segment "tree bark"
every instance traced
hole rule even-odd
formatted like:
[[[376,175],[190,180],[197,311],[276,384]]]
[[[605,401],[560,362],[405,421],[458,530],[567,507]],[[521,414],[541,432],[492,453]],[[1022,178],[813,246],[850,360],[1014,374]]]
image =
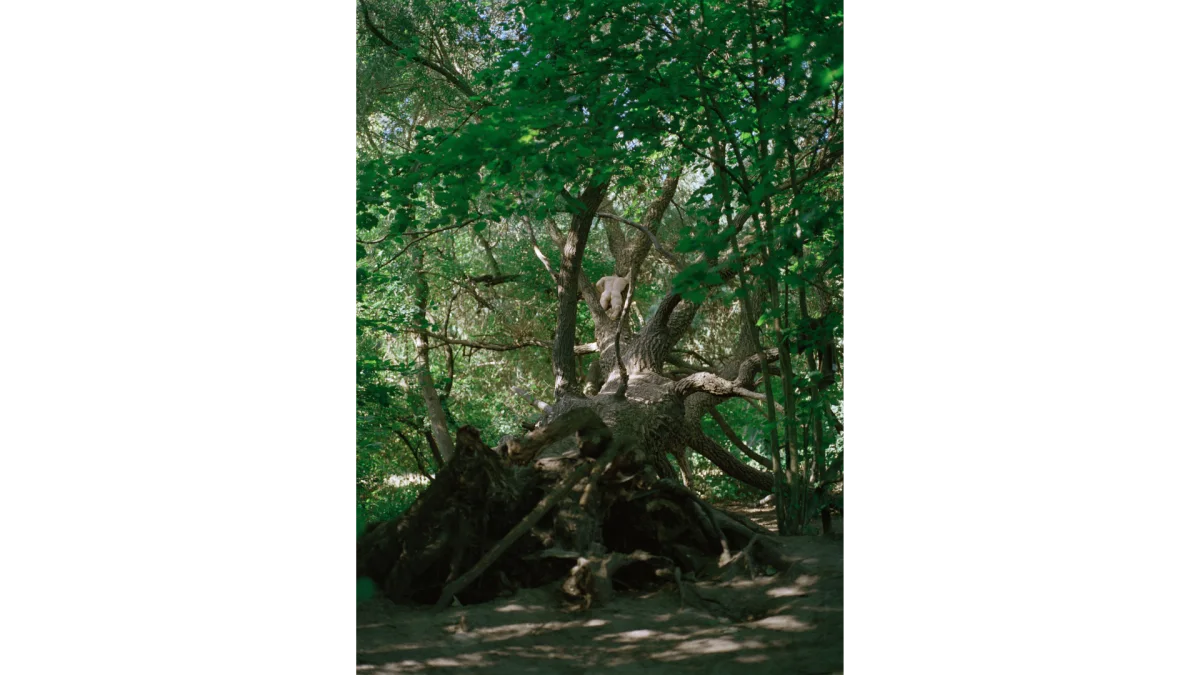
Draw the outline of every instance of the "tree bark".
[[[655,480],[647,475],[646,456],[635,446],[646,441],[601,421],[601,409],[586,405],[570,410],[555,421],[512,443],[514,448],[543,448],[540,458],[531,465],[519,466],[529,459],[486,447],[473,427],[459,428],[455,455],[406,513],[388,522],[370,524],[358,541],[358,576],[371,578],[392,601],[446,605],[456,598],[464,604],[487,601],[516,586],[533,587],[561,579],[565,598],[590,606],[603,601],[614,587],[650,588],[671,580],[670,570],[721,579],[733,570],[721,565],[757,539],[754,558],[783,571],[790,562],[774,554],[772,538],[756,526],[709,505],[673,480]],[[578,452],[562,452],[564,442]],[[629,402],[614,405],[636,411]]]
[[[557,281],[558,301],[555,337],[552,352],[552,358],[555,381],[554,388],[556,399],[568,394],[578,394],[580,385],[577,380],[574,354],[580,271],[581,264],[593,220],[607,189],[610,180],[606,178],[597,184],[590,184],[575,205],[575,211],[562,248],[562,258]]]
[[[454,456],[454,444],[450,436],[444,411],[430,372],[429,345],[427,340],[428,332],[428,321],[426,315],[428,305],[429,289],[423,266],[424,258],[422,250],[418,248],[415,256],[417,313],[418,331],[414,339],[417,357],[417,376],[438,453],[444,461],[448,461]]]

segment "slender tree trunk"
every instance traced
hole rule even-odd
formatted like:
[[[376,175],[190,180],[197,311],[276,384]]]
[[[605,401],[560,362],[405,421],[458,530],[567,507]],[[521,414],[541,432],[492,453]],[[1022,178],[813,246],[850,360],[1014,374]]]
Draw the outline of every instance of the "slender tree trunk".
[[[417,354],[418,380],[435,441],[435,448],[443,461],[449,461],[454,455],[454,443],[449,433],[447,421],[430,372],[429,346],[427,339],[428,322],[426,316],[428,305],[429,289],[423,266],[424,256],[419,246],[415,255],[416,273],[416,282],[415,287],[417,296],[419,331],[414,340]]]
[[[799,440],[802,459],[797,478],[796,490],[798,495],[799,522],[801,523],[801,530],[811,519],[810,505],[813,500],[811,495],[815,468],[815,462],[810,460],[809,450],[810,438],[814,431],[813,418],[810,407],[808,423],[801,428]]]
[[[750,287],[746,279],[744,263],[735,231],[731,239],[733,262],[737,270],[737,277],[741,293],[743,330],[749,338],[753,349],[763,364],[763,376],[764,388],[767,398],[766,413],[768,425],[769,455],[771,462],[778,531],[781,535],[792,532],[787,507],[789,488],[784,476],[784,467],[779,453],[780,449],[777,429],[773,394],[770,384],[769,370],[766,366],[765,354],[762,348],[757,325],[757,318],[752,311],[753,304],[750,300]],[[729,178],[714,167],[722,200],[722,206],[728,226],[733,226],[732,192]],[[725,157],[724,143],[719,140],[719,135],[714,131],[714,157],[723,162]],[[738,164],[744,175],[745,169],[739,154]]]
[[[423,430],[423,434],[429,448],[433,456],[438,469],[442,469],[445,465],[447,459],[443,457],[431,432],[427,430]]]
[[[848,533],[847,526],[850,521],[850,446],[850,209],[846,208],[846,221],[842,234],[841,290],[842,332],[845,336],[841,346],[841,418],[846,430],[841,440],[846,444],[842,447],[841,464],[841,520],[842,532]],[[851,162],[849,154],[842,156],[842,174],[846,175]],[[850,112],[850,96],[846,96],[845,107],[846,113]],[[846,80],[850,83],[850,75],[847,71]]]
[[[556,330],[552,351],[552,358],[555,381],[555,397],[560,398],[567,393],[579,393],[579,384],[576,374],[576,362],[574,353],[579,286],[579,271],[593,220],[607,190],[609,180],[605,178],[598,184],[591,184],[584,191],[580,199],[572,206],[575,211],[563,247],[560,269],[557,280],[558,302]]]
[[[779,520],[780,534],[798,534],[803,526],[799,496],[800,473],[796,427],[796,410],[793,388],[793,378],[788,340],[780,322],[781,310],[780,296],[776,276],[777,270],[773,268],[771,238],[774,234],[774,216],[771,202],[769,197],[764,204],[767,229],[763,231],[763,225],[758,214],[752,216],[764,245],[765,276],[772,312],[776,346],[779,350],[782,387],[784,398],[784,449],[786,460],[785,476],[788,484],[788,500],[777,500],[777,507],[782,505],[787,517]],[[757,150],[760,180],[770,183],[776,160],[770,153],[767,139],[771,135],[765,120],[768,97],[762,95],[763,83],[772,80],[772,74],[767,72],[766,63],[760,58],[757,10],[755,0],[747,0],[752,57],[757,67],[752,77],[753,87],[751,91],[755,104],[759,137]],[[763,369],[764,387],[768,397],[768,418],[773,420],[774,414],[769,369]],[[775,151],[779,153],[783,147],[777,142]]]
[[[788,475],[791,485],[790,492],[793,498],[791,504],[793,523],[795,529],[794,534],[800,534],[805,522],[800,516],[798,498],[802,495],[801,487],[802,475],[801,464],[803,449],[798,442],[798,414],[794,388],[795,377],[791,362],[790,341],[785,337],[786,333],[778,318],[775,321],[777,347],[780,354],[781,379],[783,387],[785,415],[785,434],[787,439]],[[778,309],[778,289],[774,287],[776,309]],[[773,278],[767,286],[776,287]]]
[[[775,269],[766,269],[765,278],[772,309],[776,346],[779,350],[781,377],[784,400],[784,418],[786,469],[785,474],[789,487],[789,499],[787,505],[789,531],[782,534],[799,534],[805,522],[800,502],[805,491],[801,488],[801,476],[797,427],[797,408],[794,393],[794,373],[791,362],[790,343],[786,336],[786,324],[781,324],[780,317],[784,315]],[[757,215],[754,220],[766,245],[764,257],[769,262],[772,257],[772,248],[769,242],[773,229],[772,211],[768,202],[766,211],[768,230],[764,231]],[[768,405],[772,406],[769,371],[764,368],[764,383],[768,398]]]
[[[485,261],[487,265],[489,273],[494,277],[498,278],[502,276],[500,268],[496,259],[491,245],[483,235],[472,228],[472,235],[480,245],[485,254]]]
[[[784,465],[781,461],[774,396],[771,384],[770,372],[762,346],[757,327],[757,318],[751,314],[749,302],[744,302],[742,317],[745,327],[748,331],[755,349],[763,366],[762,370],[764,390],[766,397],[766,411],[773,473],[775,480],[777,527],[781,535],[791,534],[793,529],[791,511],[786,507],[790,501],[790,484],[785,478]],[[739,258],[737,262],[739,283],[745,298],[749,298],[749,286],[746,280],[737,240],[735,236],[732,243],[734,254]]]
[[[821,411],[817,410],[814,415],[814,460],[818,482],[817,495],[822,501],[821,513],[822,533],[828,535],[832,533],[831,511],[829,505],[824,503],[825,499],[826,489],[824,478],[826,467],[823,437],[823,421]]]
[[[832,533],[831,514],[828,504],[824,504],[826,491],[823,483],[826,470],[825,449],[823,439],[824,417],[824,390],[829,383],[823,378],[822,383],[809,389],[813,407],[812,423],[814,431],[813,470],[813,480],[816,484],[815,490],[817,499],[822,505],[820,512],[823,533],[828,534]],[[819,367],[812,350],[805,352],[806,361],[810,370],[815,371],[827,367],[823,362]],[[808,318],[806,289],[801,285],[800,292],[800,304],[806,318]]]

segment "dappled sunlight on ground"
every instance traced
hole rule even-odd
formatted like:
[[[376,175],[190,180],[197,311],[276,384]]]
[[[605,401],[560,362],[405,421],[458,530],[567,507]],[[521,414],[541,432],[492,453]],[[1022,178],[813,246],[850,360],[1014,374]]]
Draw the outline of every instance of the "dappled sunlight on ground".
[[[842,666],[842,544],[814,537],[791,537],[784,540],[790,558],[805,561],[788,574],[718,583],[705,581],[692,587],[711,612],[682,604],[679,591],[672,583],[653,593],[620,594],[605,606],[574,614],[562,610],[553,588],[525,589],[497,601],[436,612],[426,607],[399,607],[385,601],[371,601],[359,607],[358,653],[360,673],[419,673],[437,671],[473,673],[671,673],[722,674],[750,665],[756,675],[840,673]]]
[[[772,629],[773,630],[799,632],[815,629],[815,625],[811,623],[798,620],[796,617],[788,615],[780,615],[763,618],[757,621],[749,622],[748,625]]]

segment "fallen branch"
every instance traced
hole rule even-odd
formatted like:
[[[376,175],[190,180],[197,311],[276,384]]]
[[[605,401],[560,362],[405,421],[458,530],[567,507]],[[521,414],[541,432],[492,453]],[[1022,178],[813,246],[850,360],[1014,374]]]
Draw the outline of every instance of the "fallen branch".
[[[759,540],[760,534],[755,534],[741,551],[719,563],[720,568],[725,568],[733,565],[742,560],[746,560],[747,570],[752,580],[755,576],[753,566],[753,560],[751,556],[751,549]]]
[[[741,516],[719,509],[714,509],[722,528],[731,534],[736,534],[740,540],[749,542],[757,537],[760,559],[780,572],[786,572],[792,565],[794,560],[790,558],[779,545],[777,537],[766,529]]]

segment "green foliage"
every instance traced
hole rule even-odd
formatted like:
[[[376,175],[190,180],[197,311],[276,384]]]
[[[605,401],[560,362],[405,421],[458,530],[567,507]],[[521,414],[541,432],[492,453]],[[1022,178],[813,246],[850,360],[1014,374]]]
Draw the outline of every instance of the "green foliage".
[[[376,488],[373,492],[367,493],[360,498],[360,506],[364,519],[368,523],[384,522],[401,515],[411,506],[424,489],[424,485],[418,484],[411,484],[398,487],[384,486]]]
[[[639,223],[667,175],[680,175],[678,191],[656,232],[659,243],[684,263],[676,268],[653,252],[634,287],[632,327],[636,330],[669,291],[678,291],[685,306],[701,306],[681,347],[721,364],[738,340],[749,295],[763,347],[782,347],[791,360],[787,371],[770,376],[772,391],[789,412],[771,425],[762,407],[734,401],[721,405],[727,419],[756,453],[770,454],[772,431],[811,464],[819,426],[827,462],[837,458],[840,439],[826,410],[841,407],[840,358],[842,334],[842,2],[822,0],[758,0],[734,4],[670,0],[639,4],[621,0],[373,0],[360,5],[356,189],[358,474],[361,502],[373,521],[404,511],[418,487],[386,488],[387,478],[434,471],[425,405],[417,380],[416,334],[426,334],[430,372],[452,433],[463,423],[479,428],[486,443],[494,444],[537,413],[509,389],[521,385],[543,400],[552,400],[549,345],[556,329],[557,281],[561,253],[554,240],[580,206],[577,197],[588,184],[610,180],[603,208]],[[581,268],[591,282],[612,273],[618,262],[614,247],[638,234],[627,226],[607,219],[593,226]],[[733,479],[708,473],[707,461],[696,457],[706,492],[724,499],[749,497]],[[577,342],[589,342],[595,330],[589,309],[578,304]],[[711,438],[738,454],[719,429],[705,427]],[[420,310],[418,282],[428,288],[428,306]]]
[[[704,458],[696,455],[694,460],[697,465],[697,480],[695,488],[698,494],[713,502],[752,502],[762,497],[760,492],[723,473]]]
[[[375,583],[369,577],[361,577],[357,579],[356,590],[357,602],[361,603],[374,597],[378,590]]]

